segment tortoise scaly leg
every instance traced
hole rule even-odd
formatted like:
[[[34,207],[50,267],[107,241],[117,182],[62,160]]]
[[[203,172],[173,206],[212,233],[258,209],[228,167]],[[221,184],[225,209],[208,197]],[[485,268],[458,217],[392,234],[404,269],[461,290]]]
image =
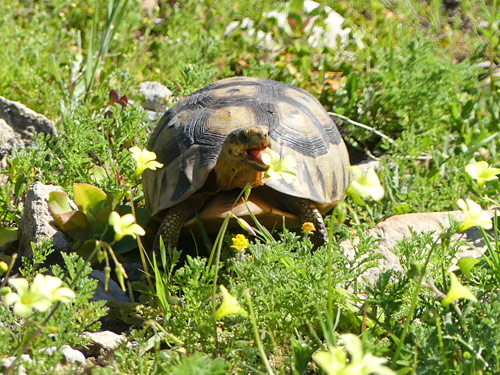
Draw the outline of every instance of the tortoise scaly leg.
[[[178,244],[179,237],[183,226],[186,221],[195,215],[202,203],[202,201],[197,199],[192,199],[179,203],[179,204],[168,209],[160,226],[156,235],[153,246],[153,250],[154,254],[159,254],[160,246],[160,238],[162,239],[166,250],[176,248]]]
[[[289,210],[300,218],[302,224],[306,222],[311,222],[314,224],[315,230],[310,237],[313,247],[313,251],[327,242],[328,238],[328,234],[321,213],[313,202],[307,199],[294,197],[290,196],[286,196],[286,204]]]

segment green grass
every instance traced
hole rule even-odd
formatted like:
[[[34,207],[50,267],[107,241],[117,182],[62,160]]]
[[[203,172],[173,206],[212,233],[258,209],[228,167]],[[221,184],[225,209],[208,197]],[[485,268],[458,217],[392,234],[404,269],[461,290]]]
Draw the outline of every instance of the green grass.
[[[113,208],[123,205],[143,209],[144,199],[128,148],[146,145],[152,125],[146,120],[137,86],[147,79],[163,83],[178,97],[185,96],[218,79],[235,75],[267,77],[296,85],[315,95],[329,111],[337,112],[380,131],[394,140],[392,144],[365,130],[343,122],[346,143],[379,158],[383,167],[378,173],[387,193],[381,202],[360,206],[348,197],[348,218],[333,235],[330,254],[325,247],[312,254],[310,242],[294,232],[275,233],[276,241],[254,240],[240,261],[235,261],[230,232],[221,237],[222,245],[217,277],[253,319],[233,315],[214,322],[212,307],[214,297],[214,267],[207,269],[207,257],[193,255],[170,272],[155,274],[162,282],[135,284],[136,302],[121,307],[89,302],[95,282],[88,279],[89,268],[80,257],[70,255],[64,268],[41,264],[52,247],[45,241],[35,245],[35,261],[23,260],[22,274],[29,279],[47,267],[76,291],[76,301],[23,320],[13,314],[12,309],[0,305],[0,358],[15,355],[39,328],[35,341],[23,349],[36,361],[25,365],[27,372],[54,373],[60,357],[41,353],[40,348],[67,343],[78,349],[87,343],[80,333],[99,329],[102,316],[120,317],[130,328],[123,333],[135,345],[126,345],[86,366],[71,365],[61,373],[191,374],[256,373],[295,374],[322,373],[312,354],[341,345],[338,335],[349,332],[360,336],[365,351],[387,359],[387,365],[399,374],[496,374],[500,372],[500,298],[496,262],[499,250],[498,227],[495,223],[490,250],[470,272],[454,271],[461,283],[472,291],[479,303],[462,300],[444,307],[440,302],[450,287],[449,269],[459,245],[433,240],[429,234],[416,234],[394,247],[405,274],[386,270],[372,286],[358,283],[358,276],[373,264],[376,241],[362,232],[393,214],[456,210],[458,198],[472,198],[484,208],[498,203],[500,182],[490,180],[482,191],[463,168],[474,158],[498,168],[500,96],[492,72],[476,67],[482,61],[498,62],[497,1],[459,2],[460,12],[454,13],[441,1],[323,1],[343,16],[353,33],[342,50],[332,46],[310,46],[302,26],[308,17],[295,8],[289,9],[281,2],[240,0],[160,2],[151,19],[138,1],[89,1],[82,3],[61,0],[1,2],[0,95],[22,103],[56,121],[59,137],[36,136],[29,148],[13,149],[0,191],[0,227],[17,228],[23,213],[23,198],[28,187],[36,181],[58,185],[71,196],[73,183],[89,183],[105,190]],[[263,46],[256,36],[243,29],[224,36],[227,23],[252,18],[256,29],[268,33],[279,48],[275,50]],[[300,27],[284,30],[264,13],[284,8]],[[355,233],[360,236],[355,260],[346,259],[338,243]],[[112,88],[131,99],[128,107],[107,106]],[[5,249],[0,258],[8,261],[13,249]],[[100,178],[95,176],[96,165],[104,172]],[[154,298],[156,284],[163,299]],[[319,11],[318,26],[326,15]],[[105,35],[113,35],[109,40],[100,44]]]

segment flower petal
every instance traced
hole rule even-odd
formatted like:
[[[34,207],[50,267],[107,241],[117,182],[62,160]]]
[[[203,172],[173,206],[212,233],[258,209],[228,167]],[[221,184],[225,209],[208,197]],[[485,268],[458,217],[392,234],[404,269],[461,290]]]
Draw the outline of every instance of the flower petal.
[[[245,317],[248,315],[246,311],[240,305],[235,297],[231,295],[223,285],[221,285],[220,288],[222,295],[223,300],[221,304],[215,312],[213,317],[217,320],[229,315],[239,315]]]
[[[28,282],[26,279],[22,278],[9,278],[8,282],[12,287],[16,289],[19,294],[22,294],[28,291],[29,287]]]
[[[446,306],[458,299],[467,299],[474,302],[477,302],[477,299],[469,289],[461,284],[454,273],[450,273],[450,288],[446,296],[441,302],[443,306]]]

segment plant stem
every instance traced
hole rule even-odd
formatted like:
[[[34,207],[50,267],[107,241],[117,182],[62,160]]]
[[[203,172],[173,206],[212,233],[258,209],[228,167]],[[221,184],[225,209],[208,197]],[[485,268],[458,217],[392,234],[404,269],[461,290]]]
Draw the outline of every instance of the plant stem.
[[[393,369],[396,364],[403,346],[406,335],[408,332],[410,325],[418,300],[419,293],[422,286],[428,264],[431,256],[440,238],[439,236],[434,242],[429,250],[420,273],[412,295],[411,300],[410,307],[401,336],[397,345],[396,351],[392,360],[392,365]]]
[[[269,375],[274,375],[273,370],[265,353],[262,343],[260,339],[257,323],[254,313],[252,304],[249,292],[247,290],[245,294],[249,308],[249,317],[252,323],[255,338],[258,349],[261,357],[265,365],[267,371]]]

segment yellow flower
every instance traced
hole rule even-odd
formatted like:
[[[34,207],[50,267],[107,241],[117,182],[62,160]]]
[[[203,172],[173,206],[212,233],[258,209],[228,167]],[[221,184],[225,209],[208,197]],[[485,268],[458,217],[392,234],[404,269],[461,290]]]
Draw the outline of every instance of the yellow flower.
[[[213,317],[217,320],[229,315],[239,315],[245,317],[248,315],[246,311],[241,306],[235,297],[231,295],[223,285],[221,285],[220,288],[222,295],[223,300],[221,304],[215,312]]]
[[[450,279],[451,283],[450,288],[446,296],[441,302],[443,306],[446,306],[458,299],[467,299],[474,302],[477,302],[477,299],[469,289],[461,284],[454,273],[450,273]]]
[[[142,151],[139,147],[135,146],[128,149],[131,153],[133,158],[136,162],[136,176],[140,176],[146,169],[150,169],[155,170],[158,168],[162,168],[163,164],[156,161],[156,154],[143,148]]]
[[[135,239],[137,235],[141,236],[145,235],[145,231],[142,227],[135,223],[135,217],[131,214],[127,214],[121,217],[116,211],[112,211],[108,219],[109,224],[112,225],[115,233],[115,241],[121,240],[124,236],[129,235]]]
[[[9,266],[8,265],[6,262],[0,261],[0,275],[2,275],[6,272],[7,272]]]
[[[494,180],[499,178],[496,175],[500,174],[500,169],[496,168],[490,167],[486,161],[481,161],[477,162],[474,160],[465,167],[465,171],[475,180],[476,180],[480,189],[482,189],[486,181]]]
[[[3,301],[6,307],[14,304],[14,313],[19,316],[24,317],[29,317],[34,309],[40,312],[44,312],[49,309],[53,302],[61,301],[66,303],[75,298],[74,292],[67,287],[61,287],[62,282],[59,278],[51,276],[38,274],[34,278],[32,286],[30,288],[27,280],[23,278],[15,278],[9,279],[9,284],[16,289],[17,293],[8,288],[4,288],[3,295]]]
[[[345,348],[350,355],[350,359],[348,362],[346,352],[341,347],[329,347],[329,351],[319,351],[313,355],[313,359],[324,371],[327,375],[367,375],[371,374],[386,375],[395,375],[396,373],[389,368],[383,365],[386,361],[386,359],[374,356],[370,353],[364,354],[361,341],[356,335],[350,334],[344,334],[339,337],[344,343]]]
[[[381,200],[384,196],[384,189],[374,169],[374,168],[369,169],[364,175],[358,166],[353,166],[349,168],[356,176],[355,180],[351,182],[347,190],[347,194],[351,195],[360,199],[364,199],[370,197],[376,201]]]
[[[242,234],[237,234],[235,238],[234,236],[232,239],[232,243],[231,247],[236,249],[239,253],[248,247],[248,239]]]
[[[458,227],[458,231],[462,232],[474,226],[478,226],[487,229],[492,229],[492,221],[490,217],[487,212],[482,210],[480,205],[472,200],[468,199],[464,200],[460,199],[457,203],[460,208],[464,211],[465,217]]]
[[[302,226],[302,230],[307,234],[311,234],[310,233],[315,231],[316,229],[313,223],[311,222],[304,222]]]
[[[295,170],[297,165],[295,159],[290,155],[286,155],[281,161],[278,154],[269,148],[266,148],[262,155],[262,159],[263,163],[269,166],[268,170],[264,173],[266,178],[284,179],[286,183],[290,184],[294,182],[297,176]]]

